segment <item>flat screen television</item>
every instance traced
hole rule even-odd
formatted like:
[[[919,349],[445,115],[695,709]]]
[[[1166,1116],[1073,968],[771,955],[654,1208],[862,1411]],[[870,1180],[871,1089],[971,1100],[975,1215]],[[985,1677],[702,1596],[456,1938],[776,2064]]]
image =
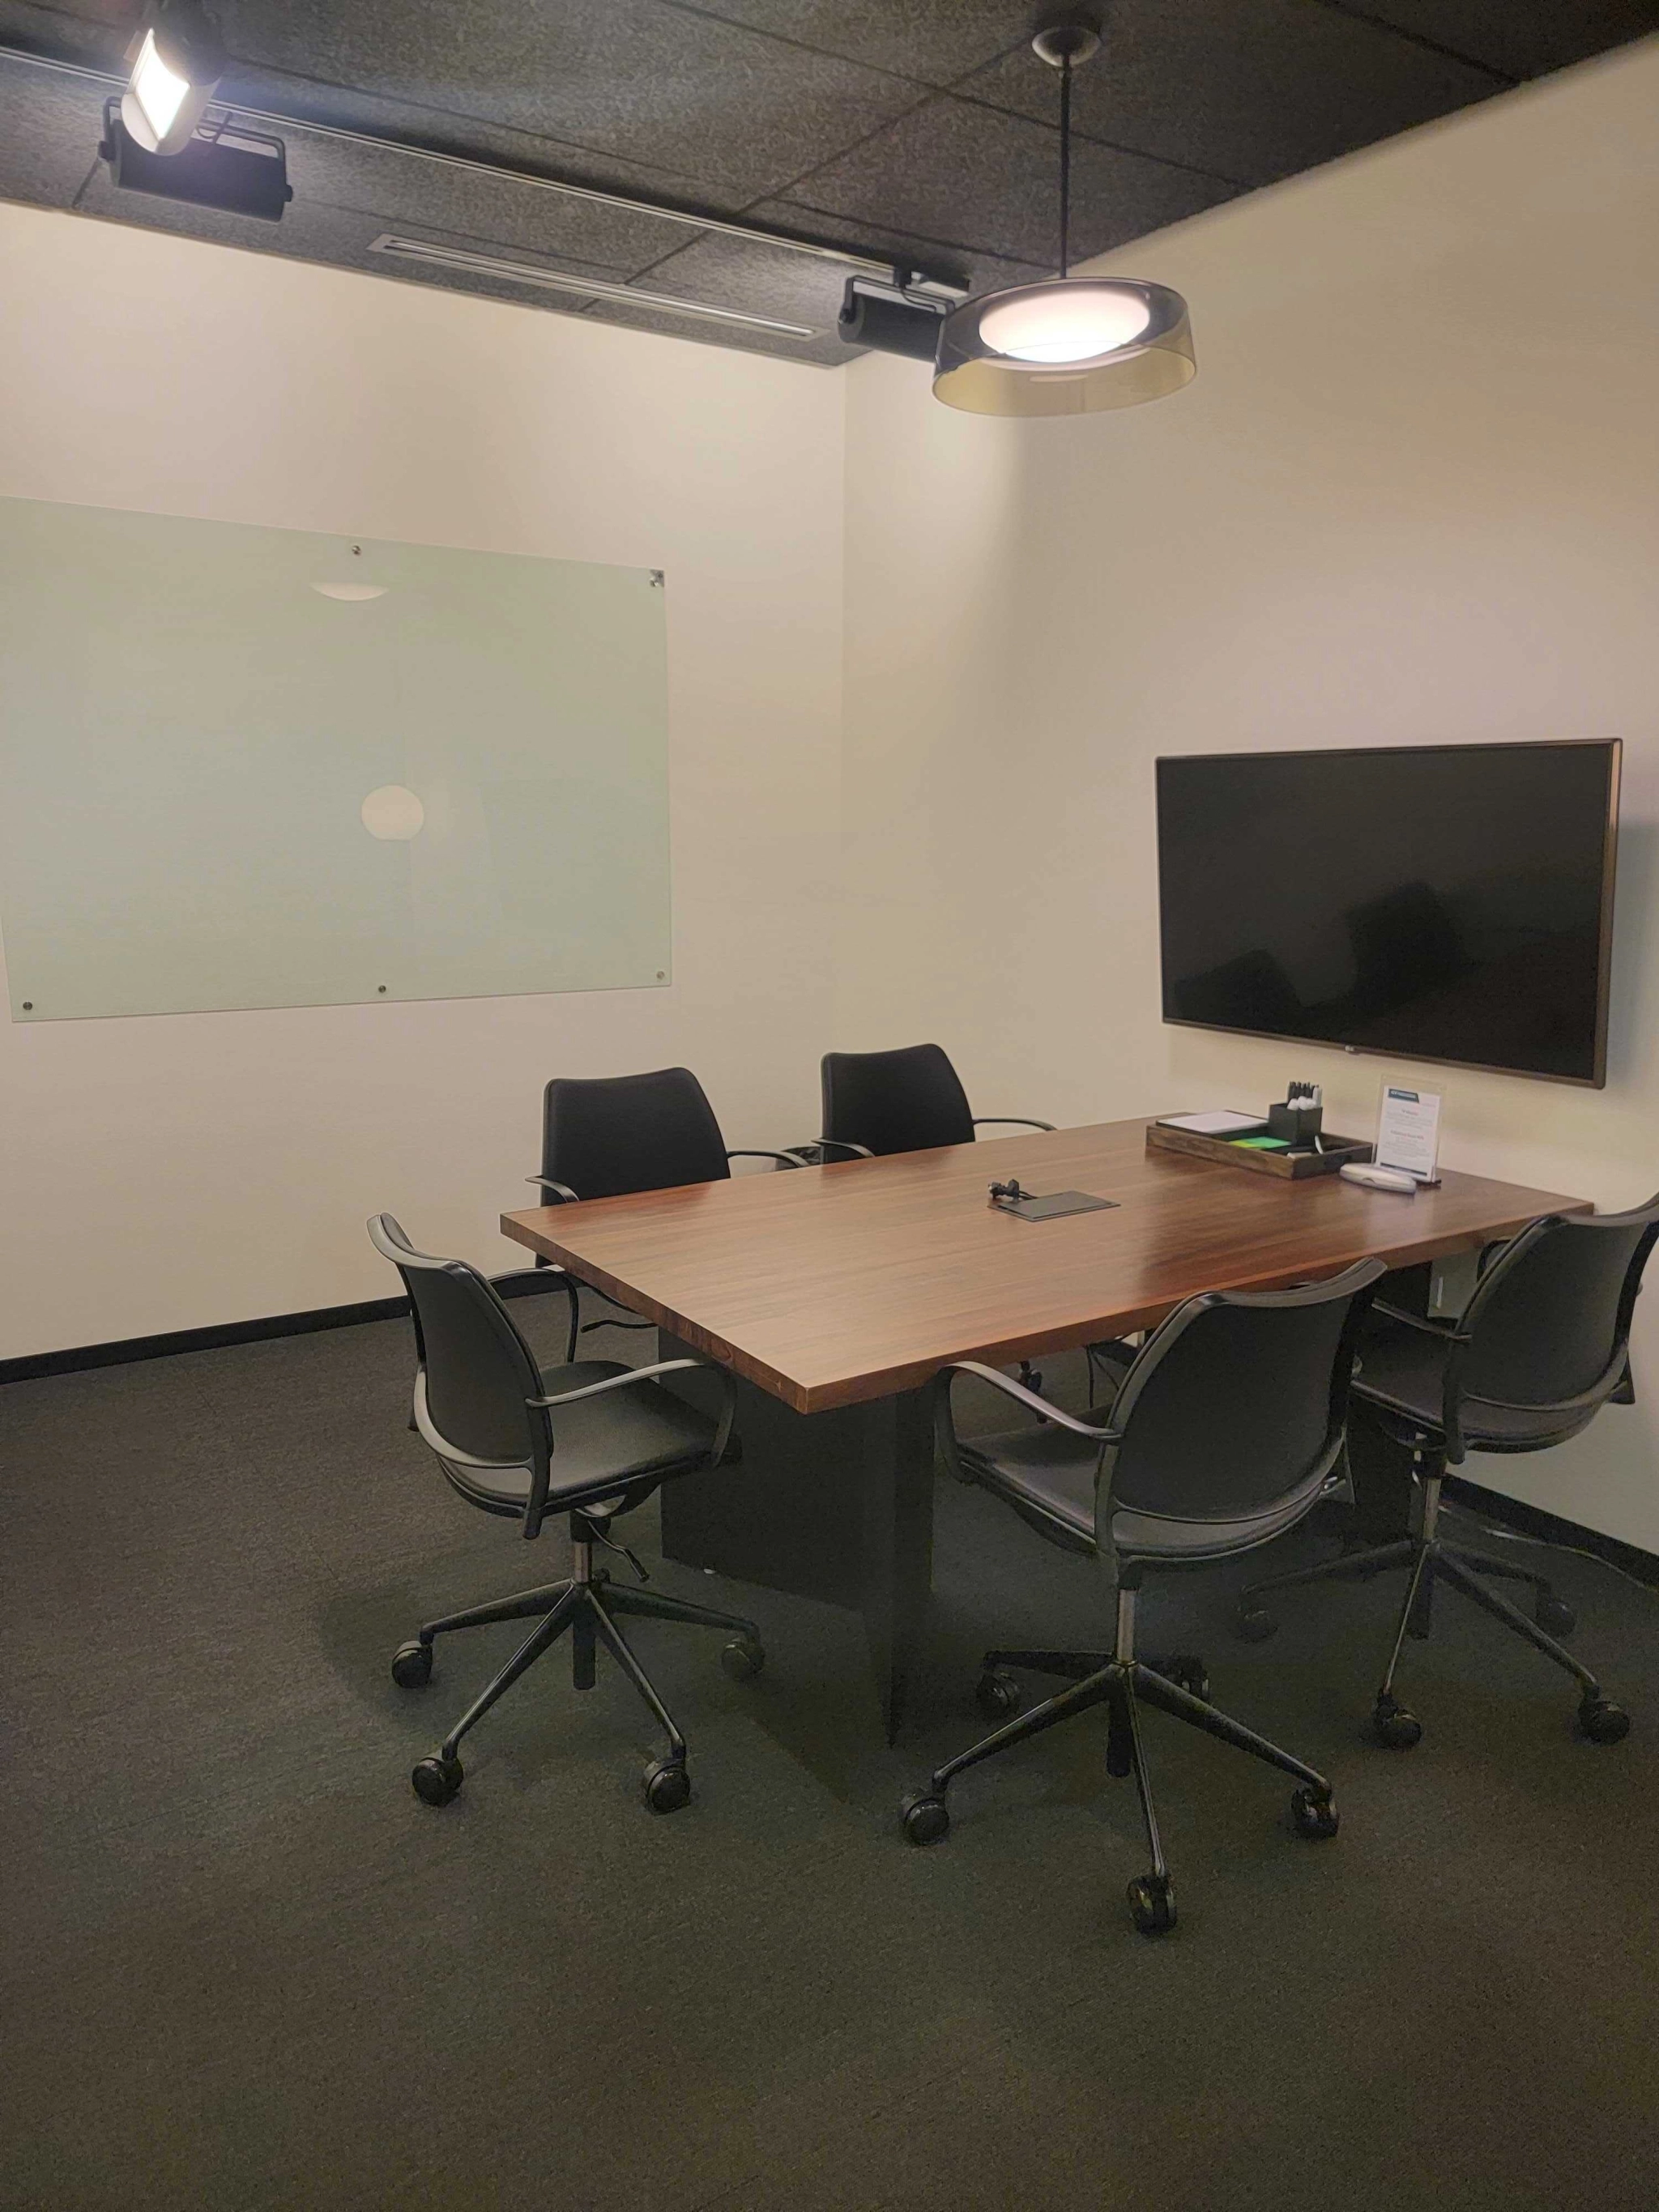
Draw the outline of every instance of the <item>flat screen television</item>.
[[[1604,1083],[1620,746],[1615,739],[1164,757],[1156,762],[1163,1001],[1165,1021],[1597,1085]]]

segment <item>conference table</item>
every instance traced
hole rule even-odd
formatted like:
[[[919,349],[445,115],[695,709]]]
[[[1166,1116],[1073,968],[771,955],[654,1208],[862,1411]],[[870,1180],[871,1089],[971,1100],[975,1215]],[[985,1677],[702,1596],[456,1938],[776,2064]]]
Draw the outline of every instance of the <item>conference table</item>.
[[[1150,1147],[1142,1118],[526,1210],[502,1216],[501,1232],[657,1326],[663,1358],[689,1352],[718,1363],[736,1378],[741,1458],[708,1475],[665,1487],[661,1502],[664,1554],[685,1564],[850,1608],[862,1615],[890,1741],[897,1732],[924,1647],[930,1595],[934,1451],[930,1382],[948,1362],[966,1358],[998,1364],[1152,1328],[1188,1297],[1209,1289],[1273,1289],[1333,1273],[1368,1255],[1395,1270],[1477,1250],[1542,1213],[1589,1211],[1583,1200],[1455,1172],[1411,1195],[1367,1190],[1330,1175],[1294,1181]],[[1042,1220],[1024,1219],[988,1201],[988,1184],[1013,1178],[1040,1194],[1074,1189],[1111,1200],[1111,1207]],[[713,1407],[712,1377],[671,1377],[692,1401]]]

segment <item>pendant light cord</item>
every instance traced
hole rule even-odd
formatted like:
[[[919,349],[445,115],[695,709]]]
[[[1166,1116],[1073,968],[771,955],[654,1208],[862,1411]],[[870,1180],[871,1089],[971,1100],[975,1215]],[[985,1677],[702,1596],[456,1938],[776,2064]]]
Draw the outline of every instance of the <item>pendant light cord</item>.
[[[1070,192],[1070,154],[1072,58],[1068,52],[1062,59],[1060,95],[1060,161],[1059,279],[1065,281],[1068,275]]]

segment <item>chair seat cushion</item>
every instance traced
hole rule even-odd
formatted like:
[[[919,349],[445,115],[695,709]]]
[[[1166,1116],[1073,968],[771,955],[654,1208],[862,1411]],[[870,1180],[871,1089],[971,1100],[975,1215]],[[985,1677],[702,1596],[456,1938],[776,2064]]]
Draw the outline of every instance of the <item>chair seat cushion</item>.
[[[550,1410],[554,1444],[548,1503],[556,1509],[574,1502],[595,1516],[633,1509],[670,1475],[690,1471],[707,1460],[713,1449],[717,1423],[652,1381]],[[531,1466],[468,1467],[440,1455],[445,1474],[471,1501],[496,1511],[521,1513],[530,1492]],[[590,1360],[543,1368],[540,1376],[544,1395],[553,1396],[630,1372],[623,1363]]]
[[[1053,1423],[1029,1428],[959,1442],[960,1457],[977,1480],[1008,1503],[1027,1522],[1062,1548],[1089,1553],[1096,1552],[1096,1480],[1101,1446]],[[1229,1521],[1178,1520],[1123,1508],[1112,1516],[1111,1546],[1116,1554],[1176,1564],[1220,1558],[1268,1540],[1299,1521],[1327,1485],[1322,1474],[1267,1515]],[[1110,1416],[1109,1407],[1093,1408],[1085,1418],[1104,1425]]]
[[[1425,1331],[1378,1315],[1362,1334],[1352,1395],[1378,1416],[1388,1431],[1405,1437],[1418,1431],[1432,1440],[1440,1439],[1443,1410],[1443,1382],[1448,1345]],[[1552,1408],[1507,1407],[1465,1395],[1460,1414],[1464,1439],[1472,1449],[1492,1452],[1518,1452],[1546,1448],[1576,1434],[1592,1417],[1594,1409],[1564,1416]]]

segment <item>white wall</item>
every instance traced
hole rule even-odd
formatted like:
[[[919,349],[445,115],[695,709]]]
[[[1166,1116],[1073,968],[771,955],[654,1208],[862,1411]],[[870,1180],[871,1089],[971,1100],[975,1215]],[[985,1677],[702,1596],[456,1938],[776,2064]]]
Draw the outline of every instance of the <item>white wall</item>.
[[[1338,1125],[1371,1127],[1383,1062],[1164,1028],[1158,1017],[1152,760],[1161,751],[1617,735],[1627,741],[1610,1080],[1603,1093],[1451,1070],[1422,1073],[1443,1094],[1446,1163],[1621,1206],[1659,1188],[1659,166],[1654,160],[1657,41],[1184,224],[1100,265],[1173,283],[1190,300],[1200,373],[1184,394],[1121,415],[1022,424],[958,416],[932,401],[924,367],[872,356],[848,371],[846,914],[836,1041],[851,1048],[936,1036],[959,1059],[980,1111],[1031,1112],[1062,1121],[1267,1099],[1292,1074],[1322,1079]],[[1659,1286],[1639,1333],[1638,1410],[1610,1412],[1573,1447],[1530,1461],[1480,1460],[1475,1477],[1659,1550]]]
[[[830,1022],[839,781],[842,387],[825,372],[21,208],[0,204],[0,494],[665,568],[667,573],[676,933],[672,990],[0,1026],[0,1357],[387,1295],[397,1286],[362,1235],[366,1213],[389,1206],[419,1241],[503,1267],[516,1256],[493,1229],[501,1209],[532,1202],[521,1177],[538,1164],[539,1087],[552,1073],[609,1073],[684,1060],[702,1074],[732,1144],[793,1142],[817,1129],[817,1064]]]

